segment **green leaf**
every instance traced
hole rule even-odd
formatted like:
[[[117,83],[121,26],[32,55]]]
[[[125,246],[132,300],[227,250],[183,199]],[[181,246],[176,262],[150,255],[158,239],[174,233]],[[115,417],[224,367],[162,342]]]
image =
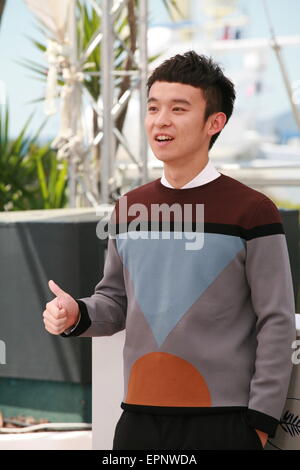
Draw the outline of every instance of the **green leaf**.
[[[66,186],[67,177],[67,173],[68,169],[67,162],[63,161],[65,162],[62,162],[63,167],[60,171],[57,181],[56,185],[55,198],[55,206],[60,208],[63,202],[63,198]]]
[[[63,171],[57,168],[57,160],[56,153],[51,149],[49,144],[41,146],[39,146],[38,141],[39,136],[48,118],[43,121],[35,133],[31,136],[28,135],[28,128],[32,115],[29,117],[18,136],[14,140],[9,140],[9,111],[7,106],[0,110],[0,172],[1,176],[0,185],[0,211],[7,210],[18,210],[39,209],[57,207],[66,203],[66,176],[65,165]]]
[[[49,194],[47,186],[46,178],[43,166],[41,160],[40,155],[36,154],[37,171],[38,177],[41,190],[41,193],[45,203],[45,207],[49,209],[49,201],[48,203]]]

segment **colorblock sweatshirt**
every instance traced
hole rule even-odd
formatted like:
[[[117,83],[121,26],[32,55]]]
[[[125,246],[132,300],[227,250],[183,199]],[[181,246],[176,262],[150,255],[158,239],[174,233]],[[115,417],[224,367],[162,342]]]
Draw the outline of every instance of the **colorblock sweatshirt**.
[[[207,184],[182,190],[164,186],[159,179],[141,186],[120,197],[115,206],[110,224],[110,233],[103,277],[96,287],[93,295],[78,300],[81,316],[78,325],[68,336],[108,336],[125,329],[126,335],[123,353],[124,369],[124,395],[121,407],[125,410],[160,414],[211,413],[245,409],[249,424],[273,437],[285,404],[292,367],[292,343],[296,337],[294,295],[286,240],[280,214],[273,202],[263,194],[225,175],[221,175]]]

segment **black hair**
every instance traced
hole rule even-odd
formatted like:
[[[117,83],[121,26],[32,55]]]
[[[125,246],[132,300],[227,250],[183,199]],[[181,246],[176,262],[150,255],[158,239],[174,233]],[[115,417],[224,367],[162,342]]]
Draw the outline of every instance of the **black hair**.
[[[152,84],[157,81],[174,82],[191,85],[202,90],[206,101],[205,120],[212,114],[216,112],[223,112],[226,116],[226,125],[232,113],[235,99],[235,90],[234,85],[229,78],[224,75],[220,66],[210,57],[203,55],[199,55],[194,51],[191,50],[183,54],[178,54],[166,60],[154,70],[148,79],[147,84],[148,95]],[[221,131],[211,137],[209,148],[210,149],[219,135]]]

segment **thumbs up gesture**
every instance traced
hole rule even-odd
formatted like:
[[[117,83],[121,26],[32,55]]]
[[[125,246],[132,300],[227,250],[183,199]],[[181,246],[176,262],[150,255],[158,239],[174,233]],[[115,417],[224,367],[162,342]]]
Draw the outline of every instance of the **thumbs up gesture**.
[[[43,317],[45,328],[49,333],[53,334],[58,335],[62,333],[67,329],[73,326],[75,326],[79,318],[79,308],[77,303],[74,298],[60,288],[54,281],[50,280],[48,284],[51,291],[56,297],[51,301],[46,304],[46,308],[43,313]]]

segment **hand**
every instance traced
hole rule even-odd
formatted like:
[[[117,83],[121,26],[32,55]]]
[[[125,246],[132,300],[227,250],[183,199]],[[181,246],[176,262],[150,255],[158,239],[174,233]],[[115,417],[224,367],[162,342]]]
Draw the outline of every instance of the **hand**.
[[[76,301],[67,293],[62,290],[54,281],[50,280],[48,284],[50,289],[56,296],[54,299],[46,304],[46,308],[43,313],[43,317],[45,328],[49,333],[53,334],[58,335],[62,333],[67,329],[76,324],[79,318],[79,307]]]
[[[268,437],[268,434],[257,429],[254,430],[257,432],[257,433],[261,441],[263,447],[265,447]]]

